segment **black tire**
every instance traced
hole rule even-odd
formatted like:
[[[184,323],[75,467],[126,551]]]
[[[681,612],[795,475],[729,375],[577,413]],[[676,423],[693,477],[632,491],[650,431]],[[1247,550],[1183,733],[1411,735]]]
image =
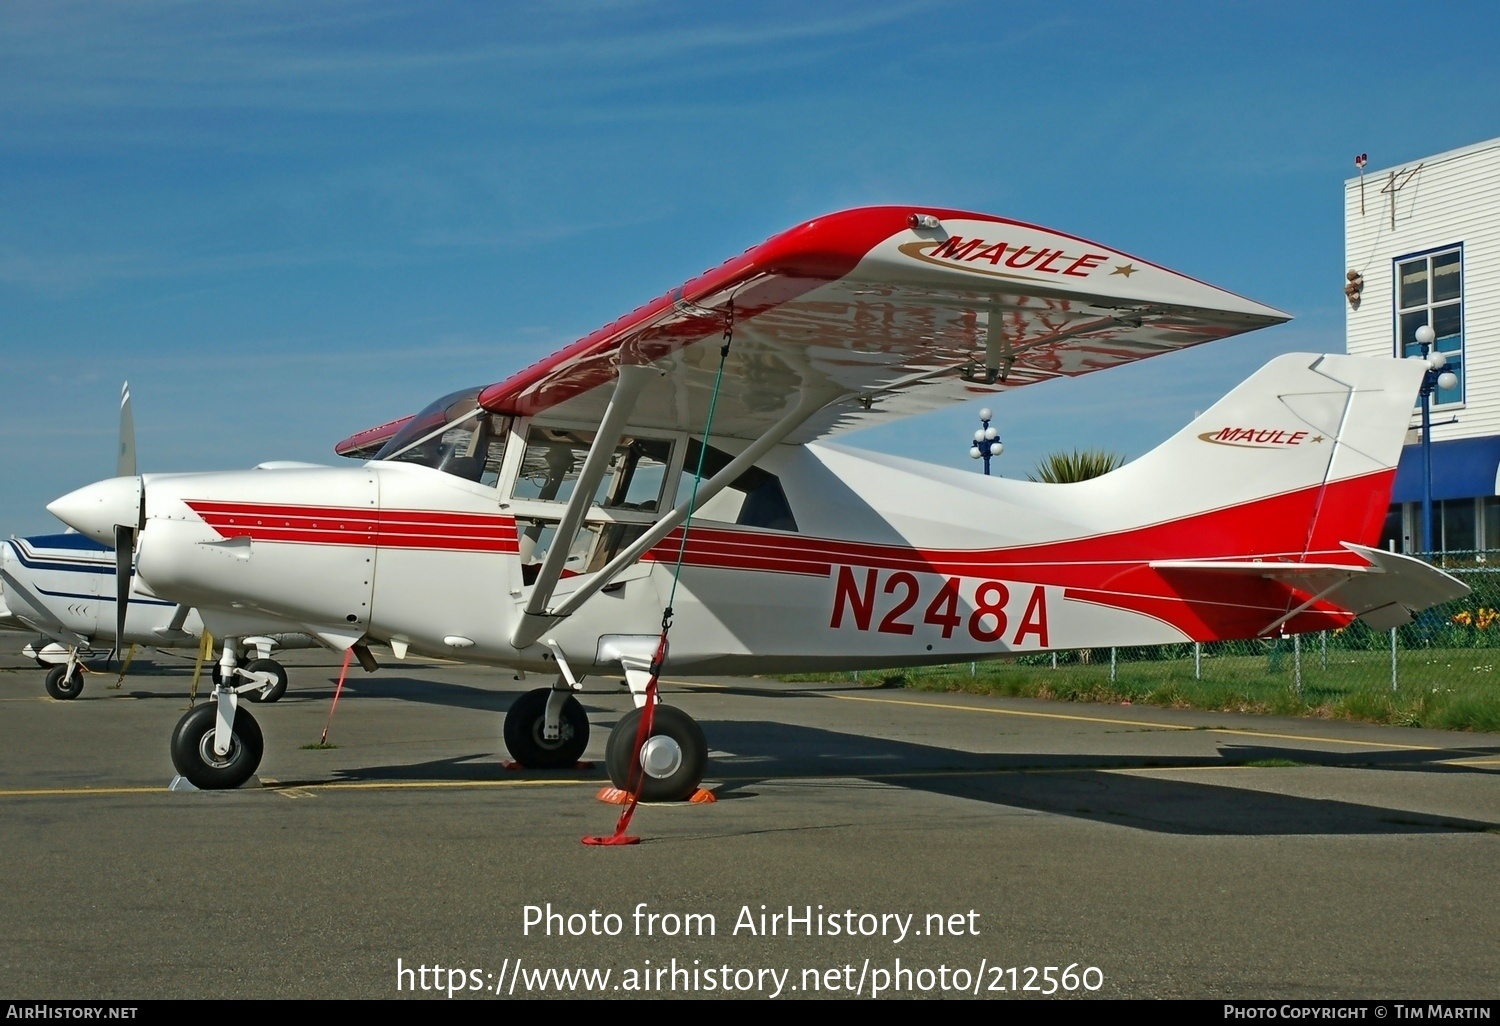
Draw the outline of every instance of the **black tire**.
[[[267,658],[253,660],[244,667],[249,672],[270,672],[276,674],[276,681],[267,687],[245,693],[246,697],[257,703],[269,703],[277,701],[286,692],[289,678],[286,669],[275,660]]]
[[[665,736],[676,742],[681,754],[680,764],[666,776],[642,775],[640,800],[650,802],[685,801],[696,792],[706,769],[708,748],[702,729],[689,715],[674,707],[657,704],[650,737]],[[636,763],[636,742],[643,710],[636,707],[625,714],[612,730],[606,749],[606,765],[612,784],[619,789],[628,790]]]
[[[213,751],[216,714],[216,702],[210,701],[191,710],[180,719],[171,737],[171,757],[177,772],[198,788],[204,790],[233,789],[245,783],[256,771],[263,755],[263,736],[257,723],[244,707],[237,708],[231,731],[231,742],[229,754],[221,759]]]
[[[80,664],[74,664],[72,675],[68,675],[68,664],[60,664],[53,667],[46,675],[45,686],[49,695],[55,699],[62,700],[76,699],[82,692],[84,687],[84,674]]]
[[[573,768],[582,756],[589,739],[589,721],[586,713],[576,696],[569,695],[562,708],[559,741],[547,741],[542,737],[546,705],[551,689],[543,688],[530,691],[520,697],[507,712],[504,725],[504,741],[512,757],[523,766],[532,769],[560,769]]]

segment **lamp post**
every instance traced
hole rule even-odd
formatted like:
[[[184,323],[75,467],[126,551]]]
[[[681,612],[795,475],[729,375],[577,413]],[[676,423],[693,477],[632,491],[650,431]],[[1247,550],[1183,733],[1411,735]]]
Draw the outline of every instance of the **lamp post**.
[[[1454,373],[1444,370],[1447,356],[1431,349],[1435,339],[1434,329],[1429,325],[1422,325],[1415,331],[1415,340],[1420,348],[1421,358],[1427,365],[1420,391],[1423,476],[1422,509],[1424,552],[1430,560],[1434,551],[1433,537],[1431,432],[1430,412],[1432,395],[1438,388],[1449,389],[1456,387],[1458,380]]]
[[[971,458],[983,460],[983,471],[985,475],[991,474],[990,463],[992,458],[1000,456],[1003,450],[1003,444],[998,439],[998,430],[991,426],[992,412],[988,407],[980,411],[982,427],[974,433],[972,446],[969,451]]]

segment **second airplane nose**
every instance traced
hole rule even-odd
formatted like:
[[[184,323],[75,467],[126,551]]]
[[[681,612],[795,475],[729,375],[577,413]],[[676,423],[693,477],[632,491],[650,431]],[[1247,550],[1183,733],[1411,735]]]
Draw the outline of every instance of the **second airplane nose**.
[[[95,540],[113,547],[116,525],[137,528],[141,517],[142,485],[140,476],[107,479],[89,485],[62,496],[47,506],[48,511],[69,526]]]

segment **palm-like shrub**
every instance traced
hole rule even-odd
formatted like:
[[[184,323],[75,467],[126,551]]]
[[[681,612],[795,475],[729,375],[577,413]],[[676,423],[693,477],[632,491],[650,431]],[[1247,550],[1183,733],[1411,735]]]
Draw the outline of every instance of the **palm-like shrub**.
[[[1033,474],[1028,474],[1028,480],[1050,483],[1075,483],[1103,475],[1121,466],[1125,461],[1124,456],[1096,449],[1075,449],[1070,452],[1054,452],[1038,463]]]

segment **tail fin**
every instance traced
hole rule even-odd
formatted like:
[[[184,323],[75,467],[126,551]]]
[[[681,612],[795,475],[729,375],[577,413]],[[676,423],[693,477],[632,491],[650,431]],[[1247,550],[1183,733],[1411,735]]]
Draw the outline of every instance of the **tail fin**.
[[[1180,626],[1199,641],[1341,627],[1357,616],[1378,629],[1406,623],[1416,612],[1469,593],[1469,588],[1449,575],[1415,559],[1377,550],[1400,453],[1424,371],[1416,361],[1290,354],[1271,361],[1182,431],[1144,457],[1099,480],[1098,498],[1119,502],[1119,514],[1154,527],[1139,534],[1150,541],[1147,564],[1165,589],[1188,607]]]
[[[1170,549],[1154,553],[1158,559],[1268,559],[1349,563],[1358,559],[1343,544],[1378,545],[1404,438],[1424,369],[1414,361],[1290,353],[1274,359],[1161,446],[1097,481],[1100,500],[1116,503],[1116,514],[1128,524],[1173,523],[1182,527],[1170,533]]]

